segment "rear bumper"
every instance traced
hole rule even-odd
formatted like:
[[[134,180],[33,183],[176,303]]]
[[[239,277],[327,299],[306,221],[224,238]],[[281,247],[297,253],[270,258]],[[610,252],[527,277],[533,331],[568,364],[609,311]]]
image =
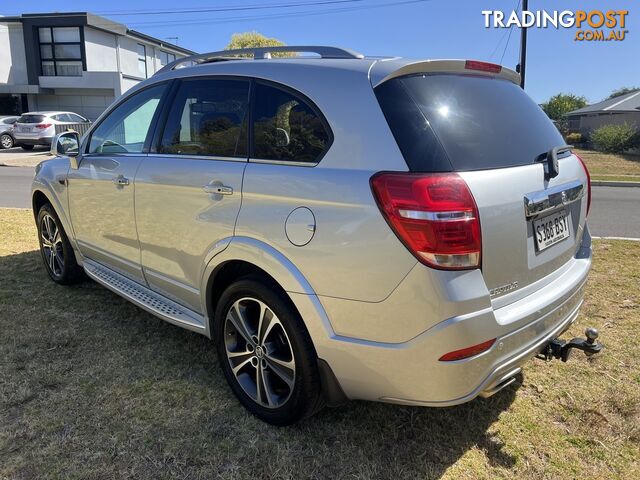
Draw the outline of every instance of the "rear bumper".
[[[381,397],[380,400],[395,403],[428,406],[451,406],[467,402],[479,396],[484,397],[489,397],[509,385],[516,375],[522,370],[522,366],[533,357],[552,339],[560,335],[571,326],[578,316],[579,309],[582,304],[583,288],[581,287],[572,299],[561,306],[560,310],[563,314],[567,307],[573,306],[568,315],[551,314],[551,319],[560,318],[549,330],[544,330],[543,334],[534,341],[521,347],[508,358],[500,361],[486,377],[483,381],[470,392],[464,396],[442,401],[423,401],[403,398]],[[526,329],[536,331],[540,326],[533,325]],[[543,319],[538,320],[543,324],[554,323]],[[513,332],[520,336],[526,332]],[[496,343],[503,342],[505,338],[500,338]],[[468,361],[475,362],[475,358]]]
[[[319,356],[330,365],[347,397],[351,398],[422,406],[448,406],[467,402],[478,396],[490,396],[505,386],[529,359],[537,354],[548,341],[564,332],[577,318],[583,299],[584,287],[591,264],[590,238],[587,232],[581,246],[575,256],[552,281],[532,294],[501,308],[487,307],[467,314],[454,316],[438,323],[409,341],[398,343],[384,343],[345,337],[337,335],[323,339],[314,338]],[[445,353],[489,340],[497,338],[491,349],[477,356],[459,361],[443,362],[437,360]],[[429,305],[415,305],[417,315],[424,315]],[[388,318],[389,328],[393,328],[394,319]]]
[[[39,138],[31,137],[21,137],[17,135],[14,135],[14,140],[16,144],[21,145],[51,145],[52,139],[54,137],[37,137]]]

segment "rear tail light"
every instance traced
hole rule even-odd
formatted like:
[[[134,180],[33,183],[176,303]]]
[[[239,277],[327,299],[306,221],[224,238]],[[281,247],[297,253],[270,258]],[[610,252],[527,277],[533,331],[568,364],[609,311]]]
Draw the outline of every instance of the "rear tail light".
[[[453,361],[465,359],[479,354],[484,352],[490,349],[496,340],[495,338],[485,342],[469,347],[462,349],[450,352],[440,357],[438,361]]]
[[[52,124],[48,123],[50,124],[38,124],[34,126],[39,129],[44,129],[48,128],[52,126]]]
[[[494,73],[500,73],[502,69],[501,65],[486,62],[470,60],[465,61],[465,69],[472,70],[482,71]]]
[[[478,211],[473,197],[465,181],[457,173],[429,174],[401,173],[387,173],[383,172],[372,176],[371,186],[379,207],[385,218],[398,237],[417,259],[424,264],[438,269],[451,270],[473,269],[480,267],[481,247],[481,235]]]
[[[585,172],[587,179],[587,211],[586,215],[588,215],[590,210],[592,196],[591,191],[591,181],[589,172],[587,167],[583,160],[576,154],[575,153],[573,154],[577,157],[581,164]]]

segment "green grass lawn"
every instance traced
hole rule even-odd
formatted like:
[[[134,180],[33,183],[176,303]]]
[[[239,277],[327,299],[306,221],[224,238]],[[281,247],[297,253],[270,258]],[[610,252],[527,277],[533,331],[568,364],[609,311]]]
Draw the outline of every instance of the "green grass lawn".
[[[581,316],[569,334],[581,334],[586,325],[599,327],[606,350],[589,361],[579,351],[569,363],[531,361],[518,383],[487,399],[456,407],[435,410],[354,401],[338,409],[327,409],[295,427],[275,428],[262,423],[245,412],[232,395],[220,373],[212,344],[205,338],[160,321],[91,281],[74,287],[61,287],[51,283],[41,265],[31,213],[23,210],[0,210],[0,479],[141,479],[278,478],[359,479],[382,478],[513,479],[640,478],[640,242],[600,241],[595,244],[595,259]]]
[[[590,150],[582,150],[576,149],[575,151],[585,162],[589,170],[592,180],[619,181],[635,181],[640,182],[640,155],[628,154],[608,154]]]

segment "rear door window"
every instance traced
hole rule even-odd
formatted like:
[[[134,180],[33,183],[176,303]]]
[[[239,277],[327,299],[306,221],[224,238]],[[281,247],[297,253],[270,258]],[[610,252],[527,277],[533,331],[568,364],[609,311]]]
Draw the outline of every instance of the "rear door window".
[[[331,140],[331,136],[324,120],[318,111],[305,100],[290,91],[273,86],[257,82],[255,86],[255,95],[253,117],[253,132],[254,144],[253,157],[257,159],[311,163],[317,163],[329,147]]]
[[[532,164],[542,154],[565,143],[557,129],[542,110],[519,86],[502,79],[469,75],[433,74],[402,77],[388,81],[376,88],[376,94],[392,131],[411,171],[458,171],[500,168]]]
[[[224,79],[206,79],[184,80],[179,88],[171,107],[163,134],[159,151],[161,153],[188,155],[206,155],[228,157],[247,157],[247,144],[246,125],[249,100],[250,81],[246,80]]]

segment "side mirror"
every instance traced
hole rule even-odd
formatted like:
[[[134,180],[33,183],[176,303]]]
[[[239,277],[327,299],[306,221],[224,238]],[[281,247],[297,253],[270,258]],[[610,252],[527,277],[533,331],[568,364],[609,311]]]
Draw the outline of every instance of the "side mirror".
[[[57,156],[70,156],[72,168],[77,168],[77,162],[76,158],[79,154],[79,136],[77,132],[72,131],[68,131],[56,135],[53,140],[51,146],[51,154]]]

